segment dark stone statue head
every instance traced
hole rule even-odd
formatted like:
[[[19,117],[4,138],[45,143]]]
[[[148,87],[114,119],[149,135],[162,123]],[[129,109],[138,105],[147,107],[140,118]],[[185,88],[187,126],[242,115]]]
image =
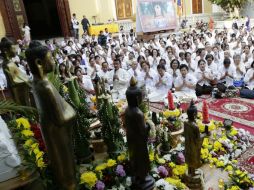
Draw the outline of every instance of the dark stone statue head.
[[[12,41],[5,37],[4,36],[1,40],[0,44],[0,48],[1,54],[4,58],[10,58],[15,56],[15,50],[14,43]]]
[[[194,103],[193,100],[192,100],[188,109],[187,110],[188,119],[191,121],[195,121],[195,120],[197,117],[197,112],[198,114],[197,108]]]
[[[137,82],[135,78],[133,76],[130,81],[130,85],[127,90],[126,92],[126,96],[129,108],[130,107],[137,107],[141,104],[142,100],[142,93],[141,89],[137,87]]]
[[[49,50],[46,46],[43,46],[40,42],[36,41],[32,41],[29,46],[29,47],[26,51],[26,56],[28,63],[28,64],[33,75],[38,76],[42,76],[53,71],[55,67],[55,63]]]

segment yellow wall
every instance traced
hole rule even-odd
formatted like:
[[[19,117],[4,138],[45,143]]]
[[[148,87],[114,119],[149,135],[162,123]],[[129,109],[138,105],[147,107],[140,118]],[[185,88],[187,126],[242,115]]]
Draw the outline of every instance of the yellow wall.
[[[76,13],[78,20],[81,21],[83,17],[83,15],[86,15],[87,19],[89,20],[91,24],[95,22],[94,21],[93,16],[97,16],[96,18],[96,22],[106,23],[108,20],[112,20],[115,16],[116,13],[114,13],[115,9],[115,5],[114,0],[69,0],[71,14]],[[80,29],[82,29],[82,25],[80,23]]]
[[[1,14],[0,12],[0,38],[4,37],[5,35],[5,28],[2,15]]]
[[[209,13],[207,14],[212,13],[212,3],[210,1],[206,0],[204,0],[204,13]]]

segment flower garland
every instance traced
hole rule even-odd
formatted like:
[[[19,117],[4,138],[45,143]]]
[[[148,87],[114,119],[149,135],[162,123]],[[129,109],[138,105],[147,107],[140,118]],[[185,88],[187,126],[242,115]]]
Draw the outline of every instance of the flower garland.
[[[18,145],[22,145],[23,146],[19,148],[19,151],[23,157],[24,162],[25,166],[27,166],[31,168],[37,168],[41,171],[45,169],[47,166],[45,159],[46,157],[45,152],[41,150],[39,141],[34,137],[35,135],[31,128],[29,121],[25,118],[22,117],[17,119],[10,122],[9,125],[14,135],[15,140]],[[43,146],[42,143],[41,146]]]

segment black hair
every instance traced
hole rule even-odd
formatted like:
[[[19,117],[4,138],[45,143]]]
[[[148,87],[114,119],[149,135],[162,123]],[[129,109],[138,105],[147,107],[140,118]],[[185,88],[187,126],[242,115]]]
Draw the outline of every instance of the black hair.
[[[185,56],[184,54],[185,58],[189,55],[191,55],[191,53],[189,52],[185,52]],[[180,56],[180,53],[179,54]]]
[[[223,63],[224,65],[227,64],[231,64],[231,60],[229,58],[225,58]]]
[[[150,68],[150,66],[149,62],[144,60],[143,62],[142,60],[141,64],[140,62],[141,68],[144,63]]]
[[[254,60],[251,64],[251,68],[254,68]]]
[[[89,60],[90,63],[92,59],[96,60],[95,59],[94,57],[90,57]]]
[[[161,64],[160,63],[157,67],[157,70],[162,69],[165,71],[166,70],[165,65]]]
[[[179,68],[180,70],[184,68],[186,68],[188,72],[189,68],[186,64],[183,64],[179,66],[181,67]]]
[[[177,68],[179,69],[180,68],[180,64],[179,60],[175,59],[173,59],[170,63],[170,65],[171,69],[174,62],[177,62],[178,66]]]
[[[210,57],[213,61],[214,60],[214,56],[211,54],[207,54],[205,58],[207,61]]]
[[[13,44],[14,46],[14,43],[9,39],[5,37],[4,36],[1,40],[0,45],[0,50],[2,55],[3,53],[3,52],[11,48]]]
[[[164,59],[160,59],[159,63],[160,65],[163,60],[166,65],[166,60]]]
[[[42,59],[44,59],[46,55],[49,51],[47,47],[42,45],[39,41],[33,41],[29,44],[29,48],[28,48],[25,53],[27,60],[28,64],[32,74],[37,74],[39,72],[35,62],[37,58]]]
[[[201,58],[198,62],[198,67],[201,63],[202,62],[206,63],[206,61],[202,59]]]

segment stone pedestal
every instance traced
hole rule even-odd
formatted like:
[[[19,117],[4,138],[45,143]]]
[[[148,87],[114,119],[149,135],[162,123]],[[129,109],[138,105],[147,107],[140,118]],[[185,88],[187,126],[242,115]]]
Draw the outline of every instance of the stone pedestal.
[[[131,188],[133,190],[153,190],[155,186],[155,181],[153,177],[151,176],[147,176],[144,181],[137,180],[134,178],[132,178],[132,184],[133,184]]]
[[[196,169],[195,176],[191,176],[187,175],[185,178],[185,182],[187,186],[187,188],[188,186],[190,190],[204,190],[204,178],[203,171],[200,169],[198,169],[197,171]]]

